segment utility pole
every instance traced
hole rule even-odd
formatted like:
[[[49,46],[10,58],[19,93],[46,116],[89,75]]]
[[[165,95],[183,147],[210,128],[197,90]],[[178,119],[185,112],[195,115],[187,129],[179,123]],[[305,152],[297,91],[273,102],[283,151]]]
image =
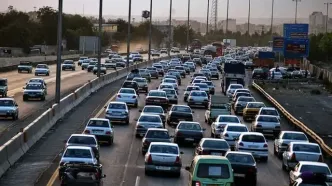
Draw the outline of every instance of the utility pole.
[[[128,31],[127,36],[128,34],[127,39],[127,54],[126,58],[127,57],[126,61],[127,65],[127,71],[129,71],[129,62],[130,50],[131,32],[131,12],[132,0],[129,0],[128,18]]]
[[[190,0],[188,0],[188,8],[187,23],[187,43],[186,41],[187,45],[187,49],[186,47],[187,54],[189,51],[189,39],[190,25]]]
[[[209,14],[210,0],[208,0],[207,9],[207,14],[206,27],[206,36],[208,34],[209,28]]]
[[[291,1],[295,1],[295,24],[297,24],[297,16],[298,6],[298,2],[301,2],[301,0],[293,0]]]
[[[150,16],[149,31],[149,48],[148,57],[148,61],[152,60],[151,59],[151,48],[152,34],[152,2],[153,4],[152,0],[150,0]]]
[[[229,0],[227,0],[227,9],[226,22],[226,35],[228,32],[228,27],[229,13]]]
[[[274,12],[274,0],[272,0],[272,9],[271,13],[272,11],[271,16],[271,24],[270,28],[271,36],[273,36],[273,26]]]
[[[103,0],[100,0],[99,11],[99,35],[98,52],[98,58],[97,73],[97,77],[100,77],[101,65],[101,57],[102,41],[102,14],[103,4]]]
[[[249,0],[248,15],[248,26],[247,30],[248,30],[247,44],[249,47],[249,43],[250,31],[250,18],[251,4],[251,0]]]
[[[170,58],[171,48],[172,36],[171,38],[172,34],[172,0],[170,0],[170,8],[169,12],[170,10],[169,15],[169,44],[168,51],[168,55]]]
[[[58,20],[57,39],[57,57],[56,76],[56,83],[55,98],[55,102],[59,104],[60,102],[61,97],[60,93],[61,87],[61,64],[62,58],[61,60],[62,46],[62,23],[63,5],[63,0],[59,0],[58,9]]]
[[[325,25],[325,31],[327,34],[328,30],[328,26],[329,14],[329,4],[332,4],[332,3],[327,3],[329,2],[323,4],[326,5],[327,9],[326,10],[327,15]]]

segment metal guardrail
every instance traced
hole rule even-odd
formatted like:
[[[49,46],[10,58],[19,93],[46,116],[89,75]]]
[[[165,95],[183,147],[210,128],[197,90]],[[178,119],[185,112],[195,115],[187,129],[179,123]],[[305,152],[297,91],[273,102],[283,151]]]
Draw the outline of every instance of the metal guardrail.
[[[258,79],[253,80],[257,82],[272,83],[292,83],[296,82],[294,83],[301,82],[312,82],[316,80],[315,78],[300,78],[298,79],[279,79],[281,80],[272,79],[274,80],[270,79],[265,80],[259,79]]]
[[[325,152],[330,156],[332,156],[332,150],[329,146],[325,144],[324,140],[321,138],[314,132],[310,129],[304,124],[293,116],[280,104],[271,96],[262,88],[257,84],[254,81],[252,84],[255,89],[256,89],[262,94],[277,108],[282,112],[285,117],[295,125],[301,129],[301,130],[307,134],[320,145],[324,152]]]

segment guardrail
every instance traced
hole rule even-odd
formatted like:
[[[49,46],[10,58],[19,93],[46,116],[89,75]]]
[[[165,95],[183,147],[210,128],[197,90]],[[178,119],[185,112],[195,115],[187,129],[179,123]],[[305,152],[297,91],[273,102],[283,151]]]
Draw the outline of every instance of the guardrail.
[[[124,77],[128,74],[128,69],[124,68],[115,72],[104,75],[99,78],[95,78],[74,91],[74,92],[65,97],[60,100],[60,104],[53,104],[52,107],[47,110],[32,122],[20,132],[13,137],[7,142],[4,145],[0,146],[0,177],[23,156],[50,128],[54,126],[59,119],[63,117],[71,110],[78,105],[91,94],[106,85],[116,81]],[[166,59],[167,57],[156,59],[149,61],[145,61],[138,64],[135,64],[129,67],[129,71],[130,71],[136,68],[141,68],[160,60]]]
[[[254,88],[260,92],[266,98],[277,108],[279,109],[286,118],[296,126],[299,128],[308,135],[320,145],[324,152],[330,156],[332,156],[332,149],[327,145],[325,143],[322,138],[321,138],[314,132],[310,129],[304,124],[293,116],[280,104],[271,96],[262,88],[257,84],[254,81],[252,84]]]
[[[261,79],[255,79],[253,80],[257,82],[268,83],[278,83],[282,84],[287,83],[291,83],[306,82],[313,82],[317,80],[314,78],[300,78],[298,79],[269,79],[265,80]]]

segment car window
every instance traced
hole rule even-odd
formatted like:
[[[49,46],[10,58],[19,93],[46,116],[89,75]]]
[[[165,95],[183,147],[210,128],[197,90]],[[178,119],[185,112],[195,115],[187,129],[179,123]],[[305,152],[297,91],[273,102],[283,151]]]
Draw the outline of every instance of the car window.
[[[240,89],[244,87],[240,85],[230,85],[230,89]]]
[[[161,97],[166,97],[166,93],[164,92],[157,92],[153,91],[155,92],[149,92],[148,96],[152,96]]]
[[[293,151],[308,152],[316,153],[320,153],[320,149],[319,146],[308,144],[293,144]]]
[[[262,122],[279,122],[279,120],[275,117],[269,117],[263,116],[259,116],[257,119],[257,121]]]
[[[198,87],[187,87],[186,91],[199,90],[201,89]]]
[[[250,97],[240,97],[239,96],[238,101],[247,102],[255,101],[254,98]]]
[[[264,137],[259,135],[243,135],[242,140],[244,142],[253,142],[262,143],[266,142]]]
[[[139,82],[146,82],[146,79],[144,78],[140,78],[138,79],[134,79],[134,81]]]
[[[310,172],[321,173],[325,174],[330,175],[331,173],[328,167],[323,166],[309,165],[302,165],[300,169],[300,171],[301,173],[306,172]]]
[[[64,64],[74,64],[74,62],[72,61],[64,61]]]
[[[208,86],[212,86],[214,84],[210,81],[202,81],[201,83],[207,84]]]
[[[163,131],[149,130],[146,135],[145,137],[148,138],[157,138],[168,139],[170,138],[169,135],[167,131]]]
[[[243,126],[228,126],[227,129],[227,131],[238,132],[248,132],[247,128]]]
[[[150,113],[148,112],[153,113],[164,113],[163,109],[159,107],[144,107],[143,112],[147,112]]]
[[[216,140],[206,140],[202,143],[202,147],[205,148],[223,149],[225,149],[229,148],[229,146],[227,142],[226,141]]]
[[[96,127],[109,128],[110,126],[109,127],[109,122],[104,120],[90,120],[88,124],[87,125],[87,126],[92,127]]]
[[[283,134],[282,139],[297,140],[307,140],[307,136],[306,138],[305,134],[299,133],[284,133],[284,136]]]
[[[36,69],[37,68],[48,68],[48,66],[46,65],[37,65]]]
[[[196,85],[197,86],[199,86],[201,88],[208,88],[208,85],[206,84],[201,83]]]
[[[191,130],[198,131],[202,130],[201,126],[199,124],[187,123],[181,123],[178,127],[178,129],[187,130]]]
[[[9,106],[14,106],[14,104],[15,104],[13,100],[0,100],[0,106],[4,107],[8,106],[11,107]]]
[[[215,164],[203,163],[199,163],[196,176],[200,178],[204,178],[219,179],[226,179],[230,178],[230,167],[227,165],[229,164],[221,164],[223,163]]]
[[[108,108],[111,109],[126,109],[126,105],[125,104],[121,104],[114,103],[110,104]]]
[[[174,154],[178,154],[178,148],[176,146],[160,145],[151,145],[150,149],[150,153],[159,153]]]
[[[175,95],[176,93],[177,92],[173,89],[165,89],[167,90],[162,90],[166,92],[166,94],[171,95]]]
[[[25,88],[26,89],[31,90],[35,90],[42,89],[42,85],[40,84],[27,84]]]
[[[172,107],[171,111],[181,112],[185,112],[190,113],[192,112],[190,108],[189,107],[179,106],[176,106]]]
[[[139,122],[155,122],[160,123],[161,121],[160,117],[158,116],[142,116],[139,118]]]
[[[263,109],[260,114],[263,115],[269,115],[278,116],[278,112],[275,110],[271,110]]]
[[[219,117],[218,123],[219,122],[223,122],[236,123],[240,123],[239,119],[236,117],[229,117],[225,116],[223,117]]]
[[[232,163],[238,163],[253,164],[255,163],[255,161],[253,157],[249,155],[245,154],[241,154],[229,153],[231,154],[227,154],[227,156],[226,156],[228,160]]]
[[[120,89],[119,93],[131,94],[135,94],[135,90],[127,89]]]
[[[85,149],[67,149],[64,155],[64,157],[69,157],[84,158],[92,158],[91,152],[89,150]]]
[[[81,136],[73,136],[69,139],[68,143],[80,144],[91,145],[96,145],[96,141],[93,137]]]
[[[192,91],[190,95],[190,96],[201,97],[207,97],[207,96],[206,92],[204,92]]]
[[[262,103],[250,103],[246,106],[249,108],[259,108],[264,107],[266,106]]]

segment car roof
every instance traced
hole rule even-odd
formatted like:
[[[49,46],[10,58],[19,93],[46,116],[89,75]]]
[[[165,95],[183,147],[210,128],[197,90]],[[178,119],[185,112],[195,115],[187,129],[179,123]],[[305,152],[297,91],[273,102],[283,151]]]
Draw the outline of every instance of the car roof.
[[[44,79],[42,78],[30,78],[29,81],[32,80],[40,80],[44,81]]]
[[[108,104],[121,104],[126,105],[126,103],[125,102],[113,101]]]
[[[218,115],[218,117],[229,117],[238,118],[238,116],[234,115]]]
[[[164,92],[166,91],[158,90],[150,90],[149,93],[152,92]],[[170,85],[171,85],[171,84],[170,83]]]
[[[169,146],[178,147],[179,149],[178,144],[174,143],[164,142],[152,142],[151,141],[150,146],[153,145],[165,145]]]
[[[94,120],[103,121],[110,121],[108,119],[104,118],[90,118],[90,120]]]
[[[204,93],[202,92],[207,93],[205,91],[199,90],[193,90],[190,92],[201,92]]]
[[[304,165],[311,165],[322,166],[327,167],[329,166],[325,163],[321,162],[305,161],[299,161],[299,164]]]
[[[146,131],[163,131],[168,132],[168,130],[163,128],[150,128]]]
[[[263,136],[265,138],[263,134],[258,132],[242,132],[241,135],[250,135]]]
[[[316,143],[314,143],[302,141],[295,141],[297,142],[293,141],[295,142],[290,142],[290,146],[292,143],[293,145],[296,144],[304,144],[316,146],[320,146]]]
[[[154,116],[153,117],[159,116],[157,117],[161,117],[157,114],[143,113],[142,114],[141,112],[140,117],[143,116],[152,116],[150,117]]]
[[[305,134],[304,132],[296,131],[281,131],[282,134],[289,133],[302,134],[306,135]]]
[[[43,63],[39,64],[36,65],[46,65],[47,67],[47,64]]]
[[[180,121],[178,124],[179,127],[179,124],[184,123],[195,124],[202,125],[198,122],[188,121]]]
[[[0,100],[10,100],[14,101],[14,98],[6,97],[8,98],[0,98]]]
[[[273,118],[277,118],[277,116],[271,115],[258,115],[258,117],[266,117]]]
[[[72,137],[90,137],[95,138],[95,135],[83,134],[73,134],[69,137],[71,138]]]
[[[278,110],[276,108],[272,107],[263,107],[260,109],[265,110]]]
[[[120,88],[119,92],[121,90],[131,90],[135,91],[135,89],[131,88]]]
[[[257,101],[253,102],[248,102],[248,104],[252,103],[256,103],[265,104],[264,102],[260,102]]]
[[[238,124],[230,123],[226,125],[225,128],[228,126],[235,126],[248,127],[244,124]]]
[[[67,149],[77,149],[88,150],[93,149],[91,147],[83,146],[68,146]]]
[[[216,138],[202,138],[201,141],[208,141],[206,140],[213,141],[217,141],[228,142],[224,139]]]
[[[155,105],[148,105],[144,106],[143,111],[144,109],[145,108],[163,108],[161,106]]]
[[[175,89],[173,88],[163,88],[161,89],[165,91],[168,90],[174,90],[175,92]]]
[[[225,153],[228,154],[239,154],[248,155],[252,156],[252,153],[247,152],[235,151],[229,151]]]
[[[42,85],[42,83],[38,82],[30,82],[26,85]]]
[[[214,155],[198,155],[194,157],[194,161],[196,162],[202,159],[205,160],[212,160],[210,159],[215,160],[221,160],[229,162],[229,161],[226,157]]]

